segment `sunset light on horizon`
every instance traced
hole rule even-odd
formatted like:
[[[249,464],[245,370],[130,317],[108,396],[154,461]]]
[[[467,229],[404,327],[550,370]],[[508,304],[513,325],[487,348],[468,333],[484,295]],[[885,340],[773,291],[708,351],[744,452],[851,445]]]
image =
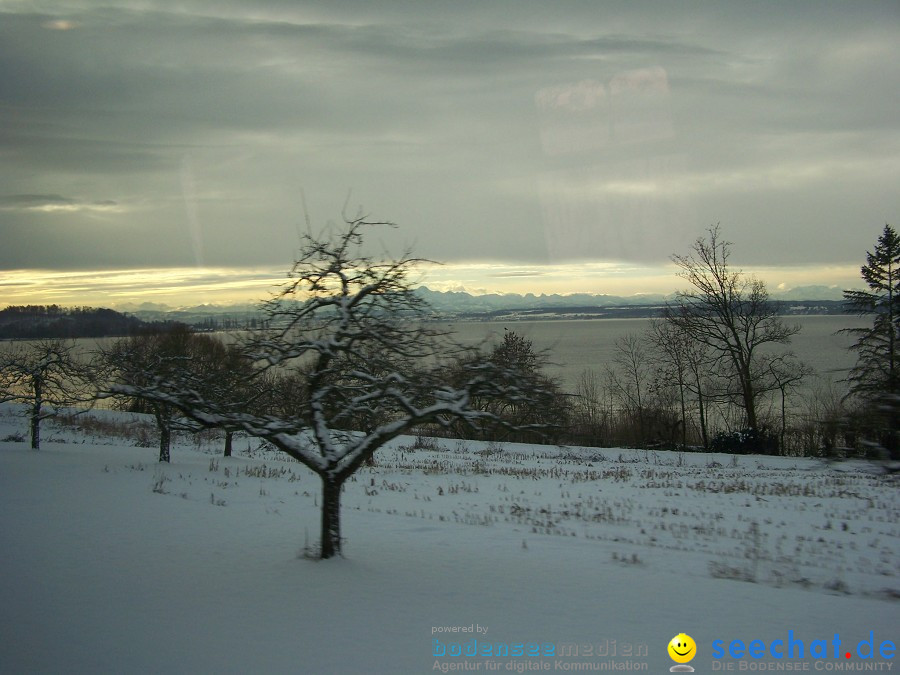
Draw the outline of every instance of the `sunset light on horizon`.
[[[287,269],[196,268],[181,268],[116,270],[32,270],[0,271],[0,302],[3,306],[53,304],[64,306],[101,306],[124,311],[155,307],[161,309],[214,305],[224,307],[235,305],[256,305],[270,297],[287,278]],[[684,287],[673,265],[651,269],[624,264],[521,265],[480,263],[443,265],[422,265],[412,278],[416,285],[442,292],[464,292],[474,296],[487,294],[554,295],[589,294],[628,297],[669,295]],[[833,266],[826,268],[787,267],[751,269],[745,271],[764,280],[773,296],[800,288],[830,288],[836,300],[843,289],[857,287],[858,268]]]

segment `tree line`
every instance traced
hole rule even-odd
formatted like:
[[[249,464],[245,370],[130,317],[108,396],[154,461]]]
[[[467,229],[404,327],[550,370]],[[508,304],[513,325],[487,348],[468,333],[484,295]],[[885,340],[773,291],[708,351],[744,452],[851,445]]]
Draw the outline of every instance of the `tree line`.
[[[31,305],[9,306],[0,311],[0,340],[23,339],[72,339],[90,337],[124,336],[150,329],[163,329],[172,322],[146,322],[136,317],[105,308],[81,307],[67,308],[55,305]]]
[[[396,260],[374,259],[362,254],[364,237],[374,227],[391,225],[357,217],[340,230],[308,235],[285,284],[261,308],[266,329],[253,331],[233,343],[177,325],[138,332],[80,359],[72,343],[57,339],[11,344],[0,356],[0,399],[27,403],[33,449],[40,448],[40,422],[57,409],[100,399],[124,409],[152,414],[159,432],[159,460],[168,463],[173,432],[216,428],[225,432],[224,454],[231,454],[231,437],[239,432],[265,441],[310,468],[323,481],[321,558],[340,554],[340,496],[342,484],[392,438],[413,432],[464,438],[598,445],[664,446],[738,452],[797,452],[789,443],[788,399],[811,370],[786,348],[800,327],[784,323],[770,302],[763,282],[731,266],[731,245],[714,226],[685,254],[672,257],[687,284],[646,333],[618,340],[614,362],[604,374],[584,373],[576,392],[567,392],[544,372],[547,358],[527,338],[507,330],[501,343],[489,349],[465,347],[428,321],[429,307],[413,290],[410,275],[421,261],[408,253]],[[897,458],[896,412],[900,398],[900,239],[888,225],[861,271],[869,291],[847,291],[847,301],[854,310],[872,318],[872,327],[854,330],[857,365],[850,375],[850,395],[816,421],[804,453],[823,454],[840,445]]]
[[[730,266],[731,247],[716,226],[695,242],[690,254],[672,256],[687,284],[643,335],[629,335],[616,341],[613,362],[602,372],[584,372],[578,385],[570,427],[574,441],[590,445],[620,445],[682,447],[724,452],[829,456],[853,455],[877,458],[900,458],[897,415],[900,397],[900,236],[887,224],[860,273],[868,289],[844,291],[847,309],[872,321],[870,326],[846,330],[855,339],[851,347],[858,359],[845,381],[846,392],[829,383],[800,389],[816,372],[789,349],[791,339],[801,327],[784,322],[769,299],[764,282]]]

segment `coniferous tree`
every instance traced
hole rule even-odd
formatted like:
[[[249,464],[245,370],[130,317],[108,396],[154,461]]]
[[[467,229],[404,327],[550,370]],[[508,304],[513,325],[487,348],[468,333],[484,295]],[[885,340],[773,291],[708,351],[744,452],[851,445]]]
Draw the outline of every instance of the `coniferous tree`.
[[[873,252],[867,252],[867,264],[861,267],[861,276],[870,290],[848,290],[843,293],[849,309],[861,316],[873,316],[872,327],[848,329],[848,333],[858,336],[852,348],[858,355],[857,364],[850,373],[851,392],[867,399],[900,394],[900,300],[900,237],[890,225],[886,225]]]
[[[873,251],[867,253],[867,264],[861,267],[861,276],[870,290],[848,290],[843,293],[849,308],[861,316],[872,316],[872,327],[850,329],[846,331],[858,338],[850,348],[857,352],[857,363],[849,373],[850,393],[864,402],[869,413],[869,433],[875,436],[880,447],[893,457],[900,455],[900,354],[900,237],[890,225],[886,225]]]

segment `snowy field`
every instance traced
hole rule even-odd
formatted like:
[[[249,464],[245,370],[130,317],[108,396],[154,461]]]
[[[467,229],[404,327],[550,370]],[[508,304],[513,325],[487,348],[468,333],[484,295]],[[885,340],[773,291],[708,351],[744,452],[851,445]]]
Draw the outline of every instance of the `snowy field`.
[[[236,458],[220,458],[220,440],[185,437],[173,449],[171,465],[160,466],[155,447],[144,447],[152,425],[140,417],[99,410],[70,424],[47,422],[41,451],[28,450],[26,421],[10,406],[0,408],[0,673],[351,673],[669,671],[668,640],[687,632],[697,643],[696,672],[776,670],[893,670],[900,633],[900,485],[863,464],[826,465],[816,460],[608,449],[584,449],[403,438],[376,454],[376,466],[363,468],[345,487],[342,516],[346,558],[316,562],[303,555],[318,541],[320,481],[301,465],[259,447],[254,439],[236,440]]]

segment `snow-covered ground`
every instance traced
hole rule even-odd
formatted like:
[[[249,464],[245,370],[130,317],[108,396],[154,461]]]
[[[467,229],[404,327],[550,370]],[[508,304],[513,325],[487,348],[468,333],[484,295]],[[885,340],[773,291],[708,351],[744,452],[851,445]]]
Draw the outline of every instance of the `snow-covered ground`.
[[[785,668],[827,671],[861,666],[887,671],[898,661],[885,642],[900,643],[900,506],[897,483],[860,464],[827,465],[806,459],[488,444],[438,440],[438,448],[413,448],[416,439],[401,438],[347,484],[343,499],[344,559],[317,562],[302,555],[318,539],[319,480],[301,465],[239,439],[235,458],[219,458],[219,441],[175,445],[172,465],[160,466],[153,447],[134,447],[148,427],[146,419],[99,410],[79,428],[47,422],[40,452],[14,437],[27,433],[25,419],[0,406],[0,440],[0,468],[0,672],[377,673],[581,671],[607,669],[669,672],[668,641],[687,632],[697,643],[696,672]],[[875,658],[864,658],[872,637]]]

